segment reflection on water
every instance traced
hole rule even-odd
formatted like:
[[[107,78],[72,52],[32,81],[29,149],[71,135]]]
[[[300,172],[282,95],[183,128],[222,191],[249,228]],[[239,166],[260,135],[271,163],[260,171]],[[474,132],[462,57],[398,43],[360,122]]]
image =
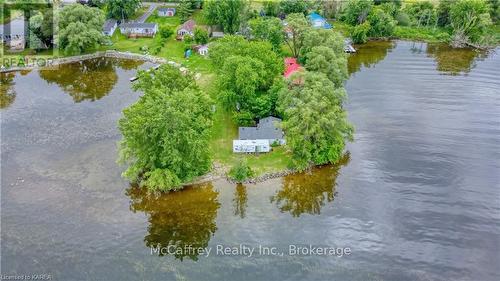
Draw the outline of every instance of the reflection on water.
[[[131,60],[122,60],[101,58],[74,63],[62,65],[55,69],[40,70],[40,77],[50,83],[56,83],[78,103],[85,100],[92,101],[98,100],[110,93],[117,82],[118,78],[116,71],[116,67],[122,68],[126,70],[134,69],[144,62]]]
[[[10,73],[0,73],[0,108],[5,108],[12,104],[15,100],[16,94],[13,88],[14,84],[14,80],[15,74],[14,72]]]
[[[369,68],[384,59],[389,52],[395,47],[395,43],[391,41],[374,41],[364,44],[355,46],[357,53],[353,54],[348,57],[348,69],[349,75],[359,71],[363,67]]]
[[[452,48],[446,44],[426,44],[426,52],[428,56],[434,58],[437,64],[437,70],[446,74],[454,75],[465,74],[470,72],[475,66],[476,59],[480,59],[485,58],[487,54],[485,52],[475,51],[468,48]]]
[[[247,191],[247,187],[245,185],[241,184],[237,184],[235,190],[233,202],[234,208],[234,215],[239,216],[244,219],[246,210],[248,197]]]
[[[315,215],[320,214],[322,206],[327,202],[333,201],[335,196],[336,179],[339,173],[340,168],[348,164],[351,156],[347,153],[337,164],[314,168],[308,172],[289,175],[283,178],[281,190],[271,197],[271,202],[275,202],[279,209],[283,212],[289,212],[293,217],[298,217],[302,214],[306,213]]]
[[[128,189],[126,193],[130,200],[130,209],[134,212],[144,212],[148,217],[149,224],[148,229],[148,233],[144,239],[145,243],[147,247],[168,247],[176,249],[174,256],[182,261],[185,256],[196,261],[198,258],[197,253],[190,251],[184,251],[186,247],[199,248],[207,247],[209,241],[217,229],[215,220],[217,216],[217,211],[220,205],[217,198],[218,192],[214,190],[212,184],[210,183],[204,185],[189,187],[179,192],[175,192],[157,195],[148,193],[145,188],[132,187]]]
[[[15,84],[14,79],[16,77],[16,73],[14,72],[9,72],[5,73],[0,73],[0,108],[6,108],[10,106],[15,100],[16,96],[16,93],[14,89]],[[28,70],[24,70],[26,71],[21,71],[19,72],[22,76],[27,75],[30,71]]]

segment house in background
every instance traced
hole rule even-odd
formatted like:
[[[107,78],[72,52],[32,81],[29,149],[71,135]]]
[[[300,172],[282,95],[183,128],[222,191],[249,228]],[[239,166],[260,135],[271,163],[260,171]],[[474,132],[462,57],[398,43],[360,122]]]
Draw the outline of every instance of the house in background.
[[[157,9],[158,13],[158,16],[163,17],[173,17],[175,14],[177,9],[169,7],[171,8],[159,8]]]
[[[158,31],[158,24],[154,23],[144,23],[134,22],[130,22],[128,23],[124,23],[119,26],[121,33],[129,37],[154,37],[155,35]]]
[[[282,130],[279,126],[281,119],[274,117],[265,117],[267,118],[260,119],[256,127],[239,127],[239,140],[233,140],[233,152],[240,153],[269,152],[273,144],[281,145],[285,144],[284,134]]]
[[[194,36],[195,21],[192,19],[191,19],[187,21],[180,26],[177,31],[177,40],[183,40],[184,36],[187,35]]]
[[[102,31],[105,36],[112,36],[114,33],[118,25],[118,23],[116,20],[112,19],[107,19],[103,25],[103,31]]]
[[[284,76],[285,78],[289,78],[292,74],[302,70],[302,68],[300,64],[298,63],[296,58],[291,57],[287,57],[284,61],[285,61],[285,69]]]
[[[332,25],[326,21],[327,20],[317,13],[314,12],[309,15],[308,18],[311,24],[314,28],[318,28],[331,29],[332,27]]]

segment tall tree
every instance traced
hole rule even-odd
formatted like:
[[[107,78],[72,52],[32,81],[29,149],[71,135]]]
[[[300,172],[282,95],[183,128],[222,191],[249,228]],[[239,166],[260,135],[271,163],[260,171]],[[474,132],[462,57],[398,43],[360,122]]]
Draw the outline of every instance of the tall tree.
[[[312,29],[303,14],[296,13],[294,14],[290,14],[287,18],[287,24],[285,27],[285,41],[287,45],[290,49],[294,57],[299,57],[299,52],[303,44],[304,38],[306,34],[312,30]]]
[[[347,119],[347,115],[342,105],[346,95],[344,88],[336,88],[324,73],[306,72],[301,79],[304,83],[296,83],[293,79],[289,81],[289,85],[280,92],[279,103],[279,108],[285,118],[282,124],[285,133],[287,144],[292,152],[292,160],[295,167],[299,170],[304,170],[311,166],[337,162],[341,159],[346,141],[352,139],[353,128]]]
[[[305,0],[284,0],[280,1],[280,11],[286,14],[299,13],[306,14],[308,9],[308,2]]]
[[[121,19],[128,19],[134,15],[136,11],[141,5],[141,0],[106,0],[106,9],[108,13],[108,17],[120,20]]]
[[[181,184],[207,172],[211,165],[210,153],[208,149],[209,131],[211,124],[211,102],[208,96],[199,90],[192,75],[185,76],[175,67],[168,65],[163,65],[153,73],[142,71],[139,75],[139,83],[133,88],[145,92],[137,102],[124,110],[124,115],[119,122],[119,128],[123,134],[123,138],[120,144],[120,162],[129,164],[128,169],[124,172],[124,176],[152,190],[166,191],[179,189]]]
[[[100,9],[77,4],[73,4],[64,7],[61,11],[59,17],[59,47],[69,54],[78,54],[88,49],[96,47],[100,42],[103,37],[102,32],[102,28],[105,18],[103,13]]]
[[[183,0],[179,2],[179,3],[176,10],[177,10],[177,15],[179,16],[181,23],[183,23],[187,21],[193,12],[192,7],[193,3],[191,1],[187,0]]]
[[[307,53],[307,62],[305,66],[307,70],[312,71],[323,73],[333,82],[335,87],[342,87],[344,81],[348,78],[347,67],[347,57],[344,52],[336,53],[330,48],[325,46],[318,46],[312,48],[311,52]]]
[[[331,49],[338,54],[344,54],[344,38],[339,32],[328,29],[315,29],[311,28],[304,34],[302,44],[299,53],[299,58],[301,62],[306,63],[307,59],[307,54],[315,47],[319,46],[323,46],[327,47]]]
[[[277,52],[281,52],[281,46],[284,41],[284,37],[283,28],[281,21],[277,18],[264,18],[260,17],[255,19],[254,19],[249,22],[251,29],[252,34],[255,39],[266,40],[270,42],[273,46],[273,50]]]
[[[211,0],[205,2],[204,7],[205,12],[205,16],[208,22],[213,25],[221,25],[225,33],[233,34],[239,31],[240,26],[242,22],[242,17],[245,10],[249,5],[247,0]]]
[[[355,25],[363,23],[366,19],[372,8],[373,4],[373,0],[349,0],[343,14],[344,19],[348,24]]]

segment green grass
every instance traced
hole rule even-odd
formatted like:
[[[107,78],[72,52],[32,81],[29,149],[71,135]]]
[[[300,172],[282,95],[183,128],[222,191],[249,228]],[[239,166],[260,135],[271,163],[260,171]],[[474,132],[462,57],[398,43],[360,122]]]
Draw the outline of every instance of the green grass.
[[[161,17],[157,15],[157,11],[155,11],[151,16],[147,18],[146,22],[148,22],[153,23],[151,22],[157,23],[161,26],[168,26],[173,29],[174,33],[175,32],[175,28],[180,25],[180,19],[178,16],[168,17]]]
[[[208,23],[205,17],[204,18],[203,10],[199,9],[194,11],[191,17],[193,18],[197,25],[208,25]]]

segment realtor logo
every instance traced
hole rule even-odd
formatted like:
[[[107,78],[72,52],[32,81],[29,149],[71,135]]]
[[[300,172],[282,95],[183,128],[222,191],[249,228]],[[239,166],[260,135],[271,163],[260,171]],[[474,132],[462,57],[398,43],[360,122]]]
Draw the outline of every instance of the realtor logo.
[[[57,32],[55,21],[56,15],[56,9],[52,0],[0,0],[0,14],[1,18],[0,31],[1,44],[0,53],[1,59],[24,56],[49,57],[54,56],[57,50],[55,36]]]

